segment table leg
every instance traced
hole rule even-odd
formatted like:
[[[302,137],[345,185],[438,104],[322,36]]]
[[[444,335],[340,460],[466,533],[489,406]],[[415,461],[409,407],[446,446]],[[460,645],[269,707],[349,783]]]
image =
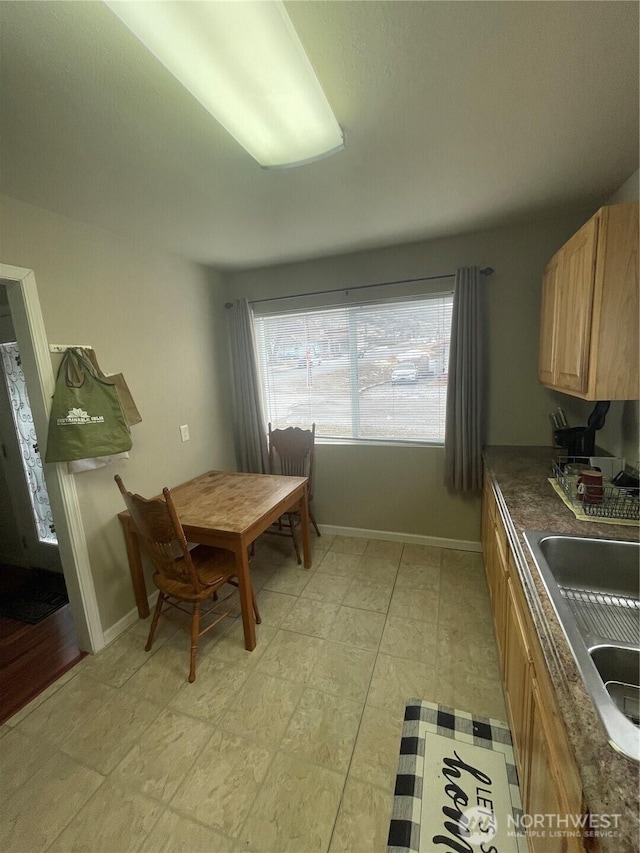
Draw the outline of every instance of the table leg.
[[[309,526],[310,522],[308,503],[308,489],[305,485],[303,497],[300,502],[301,532],[302,530],[303,549],[304,567],[309,569],[312,563]]]
[[[139,544],[137,534],[127,519],[120,519],[124,536],[135,600],[137,607],[140,619],[146,619],[150,614],[148,599],[142,564]]]
[[[238,574],[239,592],[243,625],[244,633],[245,647],[249,652],[256,648],[255,620],[253,608],[252,592],[247,545],[243,543],[236,555],[236,559],[238,566]]]

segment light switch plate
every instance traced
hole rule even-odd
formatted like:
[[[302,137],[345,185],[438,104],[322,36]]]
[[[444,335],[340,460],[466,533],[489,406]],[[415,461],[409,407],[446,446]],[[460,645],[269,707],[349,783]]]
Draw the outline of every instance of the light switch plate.
[[[187,441],[190,440],[189,428],[186,424],[180,426],[180,431],[182,443]]]

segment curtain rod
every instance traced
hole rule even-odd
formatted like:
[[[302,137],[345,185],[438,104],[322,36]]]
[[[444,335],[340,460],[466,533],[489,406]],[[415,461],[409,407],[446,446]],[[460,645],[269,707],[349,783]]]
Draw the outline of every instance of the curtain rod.
[[[261,299],[248,301],[250,305],[287,299],[293,299],[341,292],[348,293],[352,291],[377,287],[392,285],[412,283],[442,279],[453,278],[455,273],[417,278],[383,282],[344,288],[346,287],[327,290]],[[489,276],[493,274],[494,269],[490,267],[486,267],[480,270],[481,275]],[[226,303],[224,307],[228,308],[233,307],[233,303]]]

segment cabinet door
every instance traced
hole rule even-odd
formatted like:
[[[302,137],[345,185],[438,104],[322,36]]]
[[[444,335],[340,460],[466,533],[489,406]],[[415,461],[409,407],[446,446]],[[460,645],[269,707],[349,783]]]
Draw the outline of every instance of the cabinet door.
[[[598,214],[599,218],[590,365],[589,372],[589,400],[640,400],[640,341],[638,333],[639,300],[640,290],[638,284],[639,252],[638,231],[639,203],[627,203],[602,208]]]
[[[481,541],[484,565],[488,584],[490,575],[489,565],[492,558],[491,548],[493,519],[492,520],[491,504],[493,500],[493,496],[490,479],[485,472],[485,478],[482,501],[481,512]]]
[[[506,532],[499,513],[489,479],[484,487],[482,510],[482,529],[481,533],[484,563],[494,622],[494,628],[502,673],[504,672],[505,638],[505,620],[504,616],[506,599],[506,582],[508,570],[508,549]]]
[[[495,627],[495,635],[502,672],[504,677],[506,654],[506,620],[507,598],[508,569],[509,551],[506,534],[501,519],[497,516],[494,527],[494,539],[495,545],[493,565],[493,582],[494,590],[492,600],[492,604]]]
[[[505,691],[512,737],[516,757],[522,796],[524,802],[528,786],[526,758],[529,752],[531,732],[531,658],[522,617],[515,597],[511,579],[507,580],[506,611],[506,650],[504,672]]]
[[[535,821],[537,817],[542,816],[540,825],[534,829],[529,837],[529,846],[533,853],[568,853],[568,838],[553,833],[558,832],[553,819],[556,815],[565,815],[558,789],[558,785],[550,760],[549,742],[544,723],[544,712],[535,680],[532,680],[530,758],[527,791],[525,801],[527,814]]]
[[[553,354],[555,361],[555,378],[552,384],[559,388],[579,393],[587,391],[595,268],[598,219],[594,216],[566,243],[562,250],[557,282],[557,299]]]
[[[545,267],[543,280],[541,318],[540,323],[539,361],[538,371],[539,381],[544,384],[555,385],[555,337],[557,300],[558,292],[558,278],[560,253],[557,253]]]
[[[585,847],[582,838],[573,834],[575,830],[570,817],[581,818],[580,804],[569,802],[566,798],[566,792],[562,783],[564,769],[558,762],[553,747],[553,739],[546,724],[547,714],[535,677],[531,680],[531,711],[528,782],[526,795],[524,799],[525,809],[529,816],[545,816],[539,832],[533,832],[529,839],[530,850],[534,853],[584,853]]]

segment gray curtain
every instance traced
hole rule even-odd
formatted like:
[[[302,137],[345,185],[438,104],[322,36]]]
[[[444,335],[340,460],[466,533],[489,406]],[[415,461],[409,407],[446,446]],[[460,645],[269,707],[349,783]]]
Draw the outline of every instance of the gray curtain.
[[[483,345],[482,288],[479,267],[457,269],[455,277],[447,396],[445,439],[445,462],[444,483],[450,490],[458,492],[472,492],[481,490],[482,482],[483,367],[482,360]]]
[[[228,310],[228,314],[233,393],[233,416],[234,436],[238,466],[240,471],[254,473],[266,473],[268,469],[267,444],[261,401],[254,339],[252,311],[245,297],[232,305]]]

